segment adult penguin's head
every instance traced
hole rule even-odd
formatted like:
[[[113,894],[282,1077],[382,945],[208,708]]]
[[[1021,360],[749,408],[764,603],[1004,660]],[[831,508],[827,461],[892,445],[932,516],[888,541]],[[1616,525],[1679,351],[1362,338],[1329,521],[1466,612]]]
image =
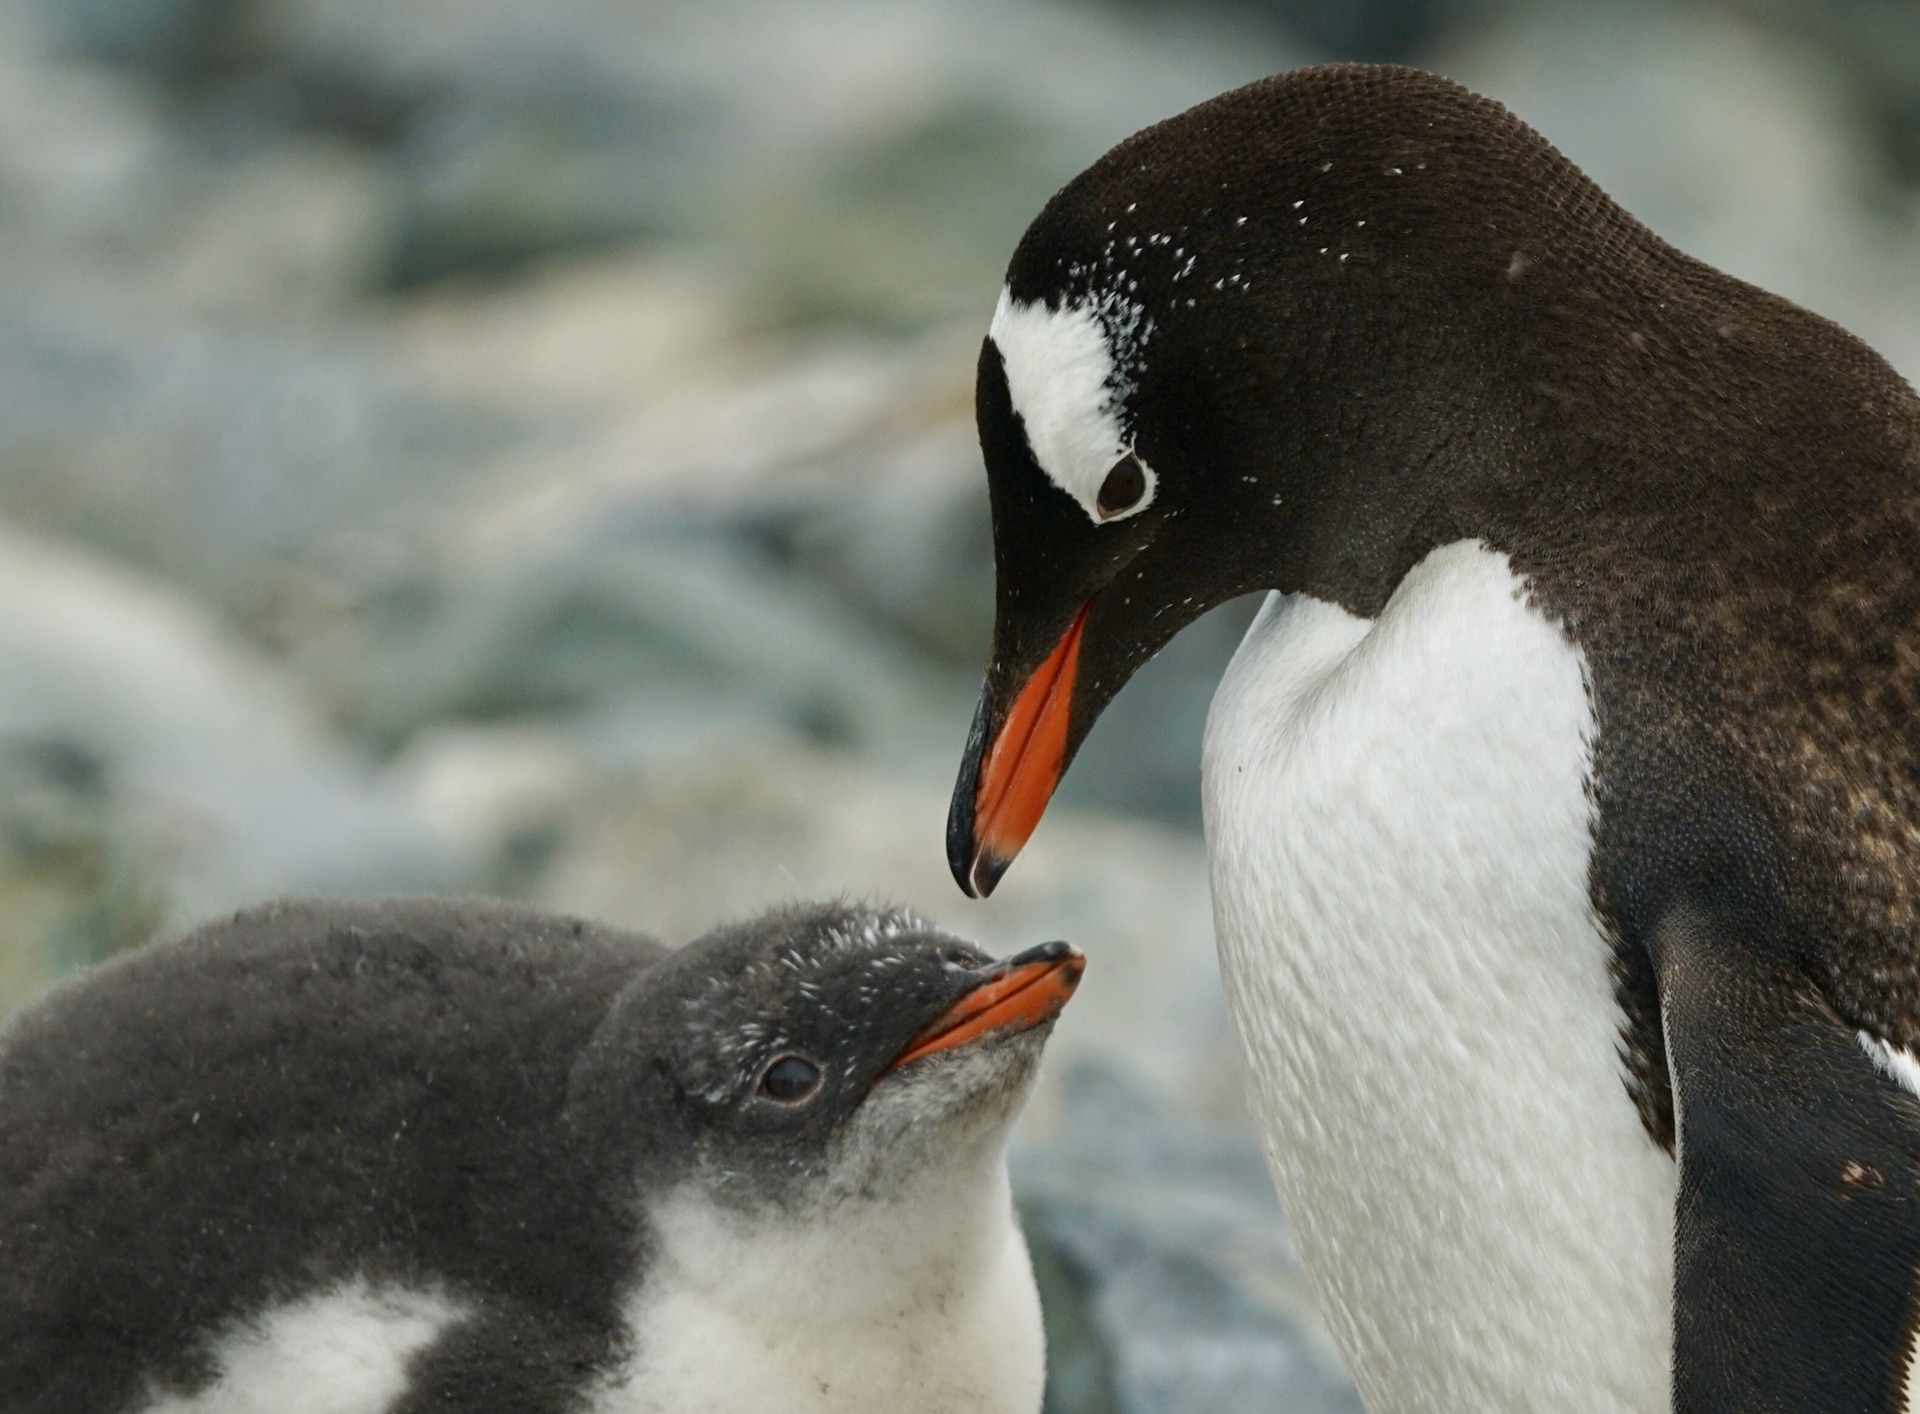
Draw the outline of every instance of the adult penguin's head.
[[[1078,746],[1108,701],[1176,632],[1211,607],[1256,588],[1308,593],[1372,617],[1410,565],[1486,511],[1541,399],[1525,372],[1528,347],[1542,347],[1596,248],[1616,249],[1624,274],[1658,244],[1537,135],[1496,104],[1414,69],[1345,65],[1288,73],[1227,94],[1126,140],[1051,199],[1019,244],[979,359],[976,408],[994,520],[998,600],[991,661],[949,815],[949,864],[966,893],[987,895],[1029,836]]]

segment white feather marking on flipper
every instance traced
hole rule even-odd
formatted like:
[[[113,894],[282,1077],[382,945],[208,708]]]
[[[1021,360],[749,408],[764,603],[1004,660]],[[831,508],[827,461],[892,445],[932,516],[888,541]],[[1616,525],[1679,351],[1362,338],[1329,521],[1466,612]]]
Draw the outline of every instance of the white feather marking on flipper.
[[[1877,1070],[1916,1096],[1920,1096],[1920,1062],[1907,1050],[1895,1047],[1865,1031],[1859,1031],[1857,1035],[1858,1042]]]
[[[1856,1034],[1859,1044],[1877,1071],[1915,1096],[1920,1097],[1920,1063],[1910,1051],[1895,1046],[1862,1030]],[[1915,1379],[1917,1358],[1920,1354],[1920,1331],[1910,1338],[1905,1363],[1904,1388],[1904,1408],[1907,1414],[1920,1414],[1920,1386]]]
[[[464,1308],[435,1292],[379,1288],[357,1279],[335,1288],[270,1310],[224,1334],[213,1349],[221,1376],[209,1387],[191,1395],[159,1394],[142,1414],[383,1414],[407,1389],[407,1362],[464,1313]]]

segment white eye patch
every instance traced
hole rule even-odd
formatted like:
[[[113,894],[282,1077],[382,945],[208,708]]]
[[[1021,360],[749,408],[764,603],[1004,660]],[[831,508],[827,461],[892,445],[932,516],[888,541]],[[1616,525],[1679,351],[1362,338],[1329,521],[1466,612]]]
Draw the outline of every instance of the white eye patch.
[[[1142,460],[1146,488],[1136,501],[1110,514],[1101,513],[1099,491],[1116,463],[1133,452],[1117,416],[1126,381],[1116,359],[1107,322],[1092,304],[1069,304],[1055,310],[1042,303],[1018,303],[1003,287],[988,333],[1001,355],[1014,411],[1020,415],[1035,460],[1049,480],[1073,498],[1097,524],[1125,518],[1145,509],[1154,499],[1157,478]]]

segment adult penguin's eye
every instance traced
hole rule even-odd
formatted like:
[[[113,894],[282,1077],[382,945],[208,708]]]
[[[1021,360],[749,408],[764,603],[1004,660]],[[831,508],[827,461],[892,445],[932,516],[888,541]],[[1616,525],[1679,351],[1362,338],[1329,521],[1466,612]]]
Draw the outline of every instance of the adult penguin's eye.
[[[1099,513],[1105,519],[1116,517],[1136,507],[1147,492],[1147,476],[1144,468],[1135,454],[1129,453],[1121,458],[1109,471],[1098,492],[1096,502]]]
[[[796,1055],[789,1055],[778,1058],[770,1064],[763,1074],[760,1086],[761,1093],[774,1100],[784,1104],[799,1104],[810,1098],[820,1087],[821,1073],[818,1067],[804,1058]]]

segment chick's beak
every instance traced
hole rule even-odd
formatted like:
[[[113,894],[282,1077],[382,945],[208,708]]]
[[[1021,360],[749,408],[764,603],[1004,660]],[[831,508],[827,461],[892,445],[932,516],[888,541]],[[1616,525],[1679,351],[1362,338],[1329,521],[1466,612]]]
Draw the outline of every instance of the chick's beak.
[[[910,1040],[889,1068],[898,1068],[933,1054],[962,1046],[990,1033],[1012,1035],[1051,1022],[1071,998],[1085,969],[1084,955],[1066,942],[1049,942],[1016,955],[981,975],[979,981]]]

